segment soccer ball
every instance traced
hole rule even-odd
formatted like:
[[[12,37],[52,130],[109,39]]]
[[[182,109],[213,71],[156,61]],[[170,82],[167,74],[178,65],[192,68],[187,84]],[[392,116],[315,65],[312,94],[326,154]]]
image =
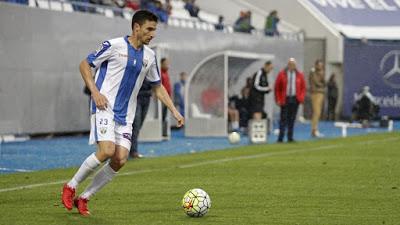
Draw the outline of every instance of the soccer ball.
[[[209,196],[204,190],[197,188],[187,191],[185,194],[182,201],[182,206],[184,211],[188,216],[193,217],[201,217],[205,215],[207,213],[211,206],[211,200]]]
[[[240,141],[240,134],[237,132],[232,132],[228,135],[228,139],[231,144],[238,144]]]

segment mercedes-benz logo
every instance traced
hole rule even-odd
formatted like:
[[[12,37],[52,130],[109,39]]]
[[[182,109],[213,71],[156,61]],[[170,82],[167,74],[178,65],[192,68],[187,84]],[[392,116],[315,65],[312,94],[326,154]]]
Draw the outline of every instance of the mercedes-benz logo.
[[[400,89],[400,83],[394,82],[392,78],[392,81],[391,78],[398,76],[400,76],[400,50],[393,50],[385,54],[380,63],[380,71],[384,73],[383,78],[384,82],[389,86],[396,89]],[[387,61],[392,58],[393,58],[392,64],[392,69],[388,70],[390,71],[385,70],[385,65],[387,65]]]

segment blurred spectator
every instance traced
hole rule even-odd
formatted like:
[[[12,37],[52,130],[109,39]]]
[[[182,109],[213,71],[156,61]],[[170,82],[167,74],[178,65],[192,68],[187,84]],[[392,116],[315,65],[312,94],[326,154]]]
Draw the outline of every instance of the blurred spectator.
[[[162,58],[161,61],[161,80],[162,84],[170,97],[172,96],[172,92],[171,87],[169,74],[168,72],[170,63],[168,59],[166,58]],[[163,136],[166,137],[167,135],[167,123],[166,119],[167,115],[167,108],[163,103],[162,107],[162,111],[163,131]]]
[[[172,6],[170,0],[165,0],[164,9],[167,13],[169,15],[171,15],[172,11]]]
[[[303,104],[306,92],[306,85],[303,73],[297,69],[296,62],[294,58],[290,58],[287,67],[280,72],[276,78],[274,92],[275,90],[275,98],[277,105],[281,107],[280,115],[279,130],[278,143],[282,142],[285,135],[286,126],[288,128],[287,137],[289,142],[294,142],[293,134],[294,132],[294,125],[299,104]]]
[[[175,83],[174,86],[174,101],[175,105],[178,109],[180,111],[181,115],[185,116],[184,112],[185,108],[185,104],[184,106],[185,100],[185,88],[187,76],[187,73],[185,72],[181,72],[180,74],[180,78],[179,82]]]
[[[148,9],[148,5],[152,3],[153,0],[140,0],[140,8],[143,9]]]
[[[168,22],[168,18],[169,16],[166,10],[164,9],[162,4],[161,1],[157,0],[154,1],[147,4],[147,9],[157,15],[161,23],[166,23]]]
[[[111,6],[116,8],[120,8],[119,9],[115,9],[113,10],[114,16],[118,16],[124,18],[123,14],[123,10],[126,6],[126,1],[122,0],[112,0],[112,2]]]
[[[225,26],[223,20],[224,22],[224,18],[221,14],[218,19],[218,23],[213,26],[215,26],[215,30],[222,31],[223,31]]]
[[[239,111],[237,107],[237,104],[239,99],[236,95],[229,98],[228,105],[228,119],[230,130],[228,131],[239,131],[239,122],[240,118]]]
[[[378,116],[379,110],[379,106],[376,102],[374,96],[372,95],[368,86],[364,86],[361,92],[357,97],[355,102],[352,108],[352,120],[362,121],[364,124],[374,119]]]
[[[337,101],[338,95],[338,88],[335,76],[336,76],[333,72],[329,79],[327,86],[328,86],[328,120],[335,120],[335,114]]]
[[[12,3],[21,4],[28,5],[29,1],[28,3],[28,0],[1,0],[9,3]]]
[[[323,104],[325,93],[326,84],[325,83],[325,76],[324,65],[322,60],[316,60],[314,66],[311,70],[309,77],[312,108],[311,131],[311,137],[322,137],[323,135],[319,132],[318,127],[319,120],[321,116],[321,113],[323,108]]]
[[[224,94],[220,86],[219,86],[213,82],[212,82],[208,88],[201,92],[201,103],[203,111],[203,113],[206,113],[218,116],[223,116],[224,110],[223,104],[224,102]]]
[[[75,0],[74,3],[72,3],[73,10],[77,12],[88,12],[95,13],[95,8],[87,5],[89,3],[94,4],[98,4],[97,1],[81,0]]]
[[[246,79],[246,83],[245,88],[248,88],[249,90],[250,91],[253,85],[254,81],[253,82],[253,77],[249,77]]]
[[[266,36],[279,36],[279,32],[277,26],[280,20],[280,19],[278,16],[278,12],[275,10],[274,10],[270,12],[270,13],[267,17],[265,22],[265,26],[264,31]]]
[[[240,16],[236,21],[234,25],[234,31],[236,32],[251,33],[251,32],[254,28],[251,24],[251,12],[249,11],[246,12],[242,11],[240,12]]]
[[[256,120],[261,120],[265,114],[264,110],[265,98],[264,99],[265,94],[268,94],[271,90],[270,85],[269,87],[268,77],[271,72],[273,68],[272,62],[271,61],[267,61],[262,68],[253,75],[252,82],[253,80],[252,85],[250,91],[250,111],[252,115],[252,118]]]
[[[139,153],[138,148],[138,139],[140,131],[147,114],[150,103],[152,92],[152,87],[150,83],[146,80],[144,80],[141,88],[139,91],[137,98],[138,99],[136,109],[135,117],[132,126],[131,148],[129,154],[131,158],[140,158],[143,156]]]
[[[196,3],[195,5],[195,0],[185,0],[185,4],[184,8],[188,11],[191,17],[198,17],[198,12],[199,14],[200,9],[197,5]]]
[[[140,3],[136,0],[126,0],[126,8],[133,9],[131,10],[136,11],[140,9]]]

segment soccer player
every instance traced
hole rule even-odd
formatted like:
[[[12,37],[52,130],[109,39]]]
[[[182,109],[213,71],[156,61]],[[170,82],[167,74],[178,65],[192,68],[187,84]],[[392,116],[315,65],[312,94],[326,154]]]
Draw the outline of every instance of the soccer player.
[[[111,181],[127,160],[131,143],[132,123],[134,119],[138,91],[141,87],[144,79],[152,84],[152,89],[156,96],[168,107],[180,127],[184,124],[184,119],[175,107],[167,92],[160,83],[160,77],[157,66],[157,61],[154,52],[146,46],[154,38],[158,19],[152,12],[141,10],[135,13],[132,18],[132,32],[131,36],[120,37],[103,42],[99,50],[91,54],[80,63],[80,71],[83,79],[91,92],[92,100],[92,110],[90,140],[91,145],[97,142],[97,152],[87,157],[71,180],[64,185],[62,193],[62,202],[66,209],[71,210],[73,206],[77,207],[80,214],[85,216],[90,215],[87,205],[90,197]],[[97,172],[92,182],[79,197],[75,198],[75,191],[79,184],[85,180],[103,161],[105,165]],[[91,67],[98,69],[94,80],[92,76]]]

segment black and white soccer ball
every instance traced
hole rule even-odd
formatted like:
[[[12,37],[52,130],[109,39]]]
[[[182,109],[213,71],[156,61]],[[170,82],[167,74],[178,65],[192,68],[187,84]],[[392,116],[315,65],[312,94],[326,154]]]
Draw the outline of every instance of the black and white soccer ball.
[[[211,206],[211,200],[209,196],[204,190],[197,188],[187,191],[185,194],[182,201],[182,206],[184,211],[188,216],[193,217],[201,217],[205,215],[209,210]]]

